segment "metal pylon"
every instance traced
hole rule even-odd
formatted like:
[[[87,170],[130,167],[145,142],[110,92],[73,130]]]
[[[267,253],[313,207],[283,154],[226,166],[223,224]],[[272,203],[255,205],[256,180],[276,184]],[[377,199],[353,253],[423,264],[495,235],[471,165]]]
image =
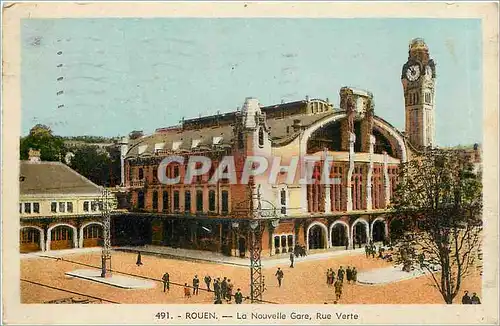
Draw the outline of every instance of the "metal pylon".
[[[262,248],[261,244],[262,236],[262,227],[260,221],[250,221],[251,235],[250,254],[251,264],[250,268],[251,290],[251,303],[260,303],[262,300],[262,295],[265,289],[264,279],[262,275],[261,254]]]
[[[110,194],[108,190],[104,188],[102,192],[101,200],[101,204],[103,224],[103,244],[101,258],[101,277],[105,277],[111,275],[111,250],[110,227],[110,200]]]

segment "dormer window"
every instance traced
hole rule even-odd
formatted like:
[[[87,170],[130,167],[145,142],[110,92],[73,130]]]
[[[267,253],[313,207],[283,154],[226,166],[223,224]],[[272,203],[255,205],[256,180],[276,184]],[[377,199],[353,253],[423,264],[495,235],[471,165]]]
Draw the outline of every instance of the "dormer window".
[[[175,141],[177,142],[173,142],[172,147],[172,151],[173,149],[175,151],[179,149],[182,143],[182,141]]]
[[[217,145],[218,144],[222,141],[223,137],[219,137],[221,136],[217,137],[213,137],[213,145]]]
[[[201,141],[201,139],[193,139],[192,142],[191,148],[196,148]]]

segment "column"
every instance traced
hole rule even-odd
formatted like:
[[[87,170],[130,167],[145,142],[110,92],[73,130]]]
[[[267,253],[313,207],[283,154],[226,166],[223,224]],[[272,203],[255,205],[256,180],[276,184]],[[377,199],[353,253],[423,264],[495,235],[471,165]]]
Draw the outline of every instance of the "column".
[[[384,161],[383,166],[384,183],[385,197],[385,205],[387,208],[390,203],[390,181],[388,171],[388,157],[387,152],[384,151],[383,154]]]
[[[326,184],[325,186],[324,184],[325,190],[325,213],[331,213],[331,186],[333,185]]]
[[[79,248],[79,243],[78,238],[79,240],[78,231],[76,227],[74,227],[73,229],[72,227],[73,233],[73,244],[74,248]]]
[[[347,195],[347,211],[352,211],[353,207],[353,205],[352,190],[351,192],[352,186],[351,181],[354,168],[354,146],[356,138],[355,134],[350,132],[349,137],[349,170],[348,170],[346,187]]]
[[[375,138],[373,135],[370,135],[369,154],[369,164],[367,176],[366,181],[366,209],[371,211],[372,207],[372,186],[373,164],[373,154],[374,150]]]
[[[51,236],[51,232],[50,227],[47,231],[47,236],[45,248],[45,251],[50,251]]]
[[[42,229],[41,227],[40,238],[40,248],[42,252],[45,251],[46,251],[45,242],[45,233],[46,231],[44,226]]]

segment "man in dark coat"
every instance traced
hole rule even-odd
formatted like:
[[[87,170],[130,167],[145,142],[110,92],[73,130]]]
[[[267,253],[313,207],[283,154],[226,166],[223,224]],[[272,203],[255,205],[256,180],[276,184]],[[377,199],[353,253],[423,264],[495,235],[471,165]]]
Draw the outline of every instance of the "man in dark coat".
[[[193,295],[198,295],[199,293],[199,282],[200,282],[197,275],[196,274],[192,281],[193,289]]]
[[[141,253],[139,250],[137,258],[136,265],[139,266],[143,265],[142,260]]]
[[[163,275],[162,279],[164,287],[163,290],[165,293],[167,289],[169,292],[169,273],[167,272]]]
[[[283,276],[284,278],[284,274],[282,270],[278,267],[278,269],[276,273],[275,272],[275,276],[276,276],[278,281],[279,287],[281,287]]]
[[[344,271],[342,266],[340,266],[339,270],[338,268],[337,277],[338,281],[343,282],[344,276],[345,271]]]
[[[214,289],[214,297],[217,298],[221,296],[220,285],[220,279],[218,278],[214,280],[214,285],[213,283]]]
[[[290,252],[290,259],[291,265],[290,263],[290,268],[294,268],[294,253],[292,252]]]
[[[352,272],[350,266],[348,266],[346,270],[346,275],[347,283],[349,284],[352,278]]]
[[[370,253],[370,249],[369,249],[368,245],[365,245],[365,254],[366,258],[369,258]]]
[[[237,291],[234,296],[235,296],[235,300],[236,304],[242,304],[243,298],[243,296],[241,292],[240,293],[240,288],[238,288]]]
[[[471,304],[481,304],[481,302],[479,298],[476,293],[473,293],[473,296],[471,298]]]
[[[226,298],[227,294],[227,277],[224,277],[222,282],[221,283],[221,288],[220,295],[221,293],[221,298]]]
[[[354,268],[353,266],[351,279],[353,283],[354,285],[357,281],[357,271],[355,267]]]
[[[210,289],[211,280],[211,277],[208,275],[207,274],[204,278],[205,283],[206,283],[207,289],[208,291],[212,291]]]
[[[466,291],[465,290],[464,295],[462,298],[462,304],[471,304],[471,299],[468,293],[468,291]]]

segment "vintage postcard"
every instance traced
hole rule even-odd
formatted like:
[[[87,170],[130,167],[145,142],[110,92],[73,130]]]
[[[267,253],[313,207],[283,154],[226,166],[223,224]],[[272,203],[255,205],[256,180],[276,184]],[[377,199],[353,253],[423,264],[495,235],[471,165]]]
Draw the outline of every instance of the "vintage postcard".
[[[3,323],[10,324],[442,324],[498,324],[498,3],[386,2],[4,2],[2,8],[2,275]]]

